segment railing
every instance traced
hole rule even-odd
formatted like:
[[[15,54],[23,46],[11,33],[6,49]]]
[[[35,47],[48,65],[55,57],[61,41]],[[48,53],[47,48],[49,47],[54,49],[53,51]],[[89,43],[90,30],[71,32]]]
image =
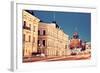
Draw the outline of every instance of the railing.
[[[23,29],[31,30],[31,28],[26,26],[23,26]]]

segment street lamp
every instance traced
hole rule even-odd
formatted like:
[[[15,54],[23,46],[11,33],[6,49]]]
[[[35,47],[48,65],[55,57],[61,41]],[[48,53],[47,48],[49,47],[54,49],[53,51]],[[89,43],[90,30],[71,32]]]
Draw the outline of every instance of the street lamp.
[[[41,57],[42,55],[44,58],[45,54],[43,52],[43,45],[41,44],[39,44],[40,49],[41,53]]]

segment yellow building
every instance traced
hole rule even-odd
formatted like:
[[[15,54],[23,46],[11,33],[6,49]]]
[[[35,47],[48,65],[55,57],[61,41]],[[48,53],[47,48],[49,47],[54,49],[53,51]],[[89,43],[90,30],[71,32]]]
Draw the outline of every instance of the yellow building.
[[[38,51],[42,52],[43,53],[48,56],[60,56],[67,55],[68,41],[68,35],[64,33],[64,31],[60,29],[58,25],[54,23],[45,23],[41,22],[39,23],[38,32]]]
[[[22,17],[23,21],[23,57],[30,57],[32,54],[32,52],[37,52],[37,47],[38,33],[38,24],[40,20],[36,17],[32,15],[28,12],[24,10],[23,9],[22,15],[23,19]]]

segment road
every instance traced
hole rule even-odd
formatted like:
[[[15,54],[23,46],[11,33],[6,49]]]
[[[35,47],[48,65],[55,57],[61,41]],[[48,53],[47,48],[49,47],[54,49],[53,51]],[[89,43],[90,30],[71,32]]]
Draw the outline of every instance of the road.
[[[54,56],[40,57],[34,57],[28,58],[23,60],[24,63],[31,62],[43,62],[56,61],[64,61],[75,60],[79,60],[90,59],[91,55],[90,54],[87,54],[83,55],[75,55],[71,56],[73,55],[67,56]]]

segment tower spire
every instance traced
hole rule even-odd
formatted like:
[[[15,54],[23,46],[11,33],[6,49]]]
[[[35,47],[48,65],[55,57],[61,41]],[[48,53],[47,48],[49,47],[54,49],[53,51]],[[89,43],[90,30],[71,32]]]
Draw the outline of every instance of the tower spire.
[[[79,38],[78,31],[77,25],[76,27],[75,25],[75,30],[73,36],[75,38]]]

